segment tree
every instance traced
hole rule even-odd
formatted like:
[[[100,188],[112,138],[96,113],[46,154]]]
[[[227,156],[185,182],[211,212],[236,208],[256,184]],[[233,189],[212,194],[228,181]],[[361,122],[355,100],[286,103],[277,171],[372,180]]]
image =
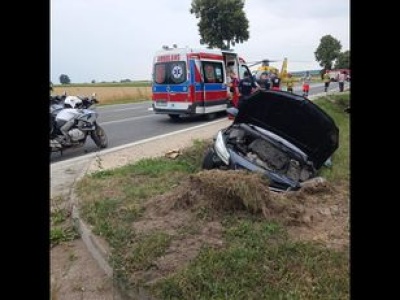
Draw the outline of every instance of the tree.
[[[319,63],[322,68],[327,69],[332,69],[333,61],[335,61],[338,57],[340,53],[342,46],[340,42],[336,39],[330,35],[325,35],[320,39],[320,43],[318,47],[314,53],[316,59]]]
[[[340,53],[336,60],[335,64],[335,68],[338,69],[350,69],[350,51],[348,50],[344,52],[342,52]]]
[[[60,83],[63,84],[70,84],[71,81],[70,80],[69,76],[64,74],[61,74],[59,78]]]
[[[249,39],[249,22],[243,9],[245,0],[192,0],[190,13],[195,15],[196,19],[200,19],[198,23],[198,27],[201,38],[200,43],[203,44],[207,44],[211,48],[229,49],[237,43],[242,43]]]

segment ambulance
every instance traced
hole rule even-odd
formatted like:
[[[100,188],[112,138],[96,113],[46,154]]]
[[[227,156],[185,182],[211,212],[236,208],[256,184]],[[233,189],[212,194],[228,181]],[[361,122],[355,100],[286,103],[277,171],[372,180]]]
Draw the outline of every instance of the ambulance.
[[[194,116],[203,115],[209,118],[215,117],[217,112],[223,112],[232,105],[229,88],[229,83],[228,68],[232,69],[240,81],[245,71],[251,73],[245,62],[237,53],[227,50],[180,48],[175,47],[171,48],[167,47],[163,47],[163,49],[156,52],[153,59],[152,76],[152,107],[155,114],[164,114],[175,120],[185,116]]]

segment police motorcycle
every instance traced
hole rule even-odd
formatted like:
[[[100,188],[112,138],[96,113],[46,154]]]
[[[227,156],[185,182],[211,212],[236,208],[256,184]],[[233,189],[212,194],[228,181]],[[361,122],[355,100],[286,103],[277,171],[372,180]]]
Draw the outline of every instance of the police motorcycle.
[[[50,101],[50,152],[59,152],[62,154],[63,151],[70,148],[76,148],[84,146],[89,135],[98,148],[106,148],[108,145],[108,138],[105,131],[97,122],[98,114],[95,110],[95,105],[99,102],[94,94],[90,97],[67,96],[61,101]],[[58,120],[62,115],[67,115],[74,122],[68,131],[69,139],[67,140],[60,129]]]

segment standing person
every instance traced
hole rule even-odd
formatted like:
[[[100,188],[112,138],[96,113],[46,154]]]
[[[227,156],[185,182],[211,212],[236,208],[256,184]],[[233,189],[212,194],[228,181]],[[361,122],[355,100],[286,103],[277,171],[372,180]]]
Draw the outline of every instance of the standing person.
[[[228,73],[230,72],[234,72],[234,70],[235,62],[233,61],[228,61],[227,65],[227,69]]]
[[[271,85],[269,76],[268,72],[264,71],[260,76],[259,84],[260,88],[260,89],[265,90],[269,90]]]
[[[276,72],[276,71],[272,73],[271,78],[271,89],[274,90],[280,90],[280,86],[281,78],[280,79]]]
[[[328,92],[328,90],[330,83],[331,80],[330,79],[329,71],[327,69],[323,75],[324,89],[325,92]]]
[[[291,73],[289,73],[287,74],[286,83],[287,91],[293,93],[294,81],[294,79]]]
[[[344,91],[344,85],[347,78],[347,75],[346,71],[340,71],[339,75],[338,76],[339,91],[342,92]]]
[[[306,71],[305,75],[302,78],[302,85],[303,95],[304,97],[308,97],[310,86],[310,82],[311,84],[312,77],[309,72],[310,71]]]
[[[239,81],[238,90],[239,88],[240,95],[239,99],[238,108],[240,108],[240,105],[255,91],[259,88],[252,79],[251,76],[248,71],[244,71],[244,78]]]
[[[239,97],[239,91],[238,87],[239,85],[239,81],[234,71],[231,71],[229,74],[230,81],[229,84],[229,89],[231,96],[231,100],[234,107],[238,107]]]

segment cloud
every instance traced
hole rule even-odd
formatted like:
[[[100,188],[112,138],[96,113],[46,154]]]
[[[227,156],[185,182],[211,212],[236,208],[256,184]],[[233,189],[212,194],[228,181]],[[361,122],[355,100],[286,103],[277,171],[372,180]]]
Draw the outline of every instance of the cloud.
[[[126,0],[51,0],[51,33],[50,38],[51,52],[50,69],[52,82],[58,82],[60,74],[67,74],[73,83],[96,81],[117,81],[128,78],[134,80],[150,79],[153,54],[164,45],[176,44],[181,47],[189,46],[195,48],[202,47],[199,43],[200,37],[197,26],[198,20],[189,12],[191,0],[170,1],[166,0],[148,0],[141,2]],[[330,34],[341,42],[344,50],[349,50],[349,1],[343,0],[330,1],[310,0],[299,1],[295,0],[246,0],[245,10],[249,23],[250,39],[242,44],[235,45],[235,49],[247,60],[260,60],[265,58],[278,59],[289,58],[289,68],[318,68],[314,55],[322,36]]]

